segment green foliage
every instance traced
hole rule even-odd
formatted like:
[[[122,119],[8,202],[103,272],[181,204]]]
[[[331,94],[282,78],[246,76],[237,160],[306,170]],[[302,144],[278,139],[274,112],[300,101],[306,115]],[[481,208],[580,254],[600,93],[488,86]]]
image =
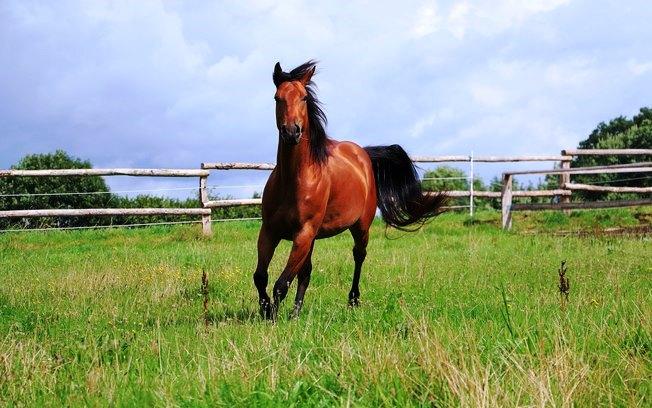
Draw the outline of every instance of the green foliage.
[[[443,165],[424,173],[422,184],[423,191],[469,191],[469,179],[465,172],[452,166]],[[450,205],[456,206],[469,204],[469,199],[463,197],[450,200]],[[480,178],[474,178],[473,185],[475,191],[484,191],[486,187]]]
[[[512,182],[512,191],[532,191],[546,189],[549,187],[540,181],[540,180],[535,184],[530,181],[526,184],[518,181],[515,177]],[[552,198],[546,197],[515,197],[513,200],[520,203],[537,203],[549,201]],[[502,179],[496,176],[491,179],[489,186],[489,191],[496,192],[502,192]],[[487,202],[486,208],[501,209],[501,202],[500,198],[485,199],[486,204]]]
[[[612,120],[608,123],[601,122],[586,140],[579,142],[579,148],[586,149],[622,149],[626,148],[637,149],[652,149],[652,109],[645,107],[640,109],[639,114],[635,115],[631,120],[622,116]],[[614,159],[611,157],[607,157],[607,160]],[[587,160],[584,157],[580,162]],[[647,160],[652,159],[647,156]]]
[[[422,188],[427,191],[449,191],[456,190],[469,191],[469,185],[467,176],[465,172],[451,166],[443,165],[436,168],[436,169],[425,172],[423,177]]]

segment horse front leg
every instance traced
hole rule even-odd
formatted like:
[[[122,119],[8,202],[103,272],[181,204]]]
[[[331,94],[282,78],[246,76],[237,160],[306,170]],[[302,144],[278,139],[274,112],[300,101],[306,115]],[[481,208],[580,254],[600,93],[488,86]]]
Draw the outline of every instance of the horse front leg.
[[[261,316],[268,319],[272,317],[272,306],[270,298],[267,293],[266,289],[268,282],[268,268],[280,239],[269,232],[264,224],[260,231],[258,241],[258,258],[256,270],[253,276],[254,282],[259,294],[259,303]]]
[[[297,290],[295,298],[294,308],[290,314],[290,318],[296,318],[299,316],[303,303],[304,296],[309,284],[311,275],[312,267],[312,263],[311,259],[314,246],[314,240],[310,250],[310,251],[298,275],[297,280]]]
[[[310,256],[312,247],[315,239],[315,230],[309,227],[305,227],[294,237],[293,244],[286,266],[279,278],[276,282],[273,289],[274,303],[272,309],[273,318],[275,319],[281,301],[286,297],[289,287],[293,280],[302,269]]]

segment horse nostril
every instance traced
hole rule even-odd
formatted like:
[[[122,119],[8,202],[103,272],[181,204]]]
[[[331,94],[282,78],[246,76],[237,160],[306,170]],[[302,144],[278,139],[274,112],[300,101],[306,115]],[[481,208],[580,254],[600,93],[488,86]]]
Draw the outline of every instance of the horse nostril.
[[[295,130],[296,134],[300,134],[301,132],[301,127],[297,124],[295,124]]]

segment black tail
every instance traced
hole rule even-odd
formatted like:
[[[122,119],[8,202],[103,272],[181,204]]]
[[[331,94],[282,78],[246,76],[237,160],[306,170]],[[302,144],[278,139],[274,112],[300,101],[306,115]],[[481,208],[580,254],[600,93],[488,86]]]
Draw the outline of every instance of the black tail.
[[[447,197],[441,194],[424,195],[421,186],[416,170],[410,158],[401,146],[397,145],[389,146],[369,146],[365,148],[372,162],[376,184],[378,205],[383,219],[388,225],[404,231],[413,231],[418,229],[430,218],[443,212],[442,208],[447,201]],[[406,227],[416,224],[412,229]]]

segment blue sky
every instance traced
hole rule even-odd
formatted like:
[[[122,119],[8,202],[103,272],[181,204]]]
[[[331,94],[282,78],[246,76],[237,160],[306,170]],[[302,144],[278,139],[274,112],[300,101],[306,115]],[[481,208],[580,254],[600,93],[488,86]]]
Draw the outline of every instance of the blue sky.
[[[274,161],[277,140],[271,74],[276,60],[289,69],[311,58],[321,61],[315,79],[327,111],[330,136],[366,144],[401,143],[411,154],[554,154],[577,145],[599,122],[621,115],[632,116],[643,106],[651,106],[652,85],[652,6],[649,1],[610,1],[542,0],[355,2],[273,1],[193,2],[169,1],[43,1],[0,1],[0,139],[0,168],[7,168],[25,154],[63,149],[74,155],[91,160],[95,167],[198,167],[202,161]],[[194,186],[196,181],[109,178],[114,189]],[[242,185],[260,183],[263,173],[219,173],[210,184]],[[479,171],[486,178],[499,173],[505,166],[482,166]],[[249,195],[250,189],[232,190],[231,195]]]

